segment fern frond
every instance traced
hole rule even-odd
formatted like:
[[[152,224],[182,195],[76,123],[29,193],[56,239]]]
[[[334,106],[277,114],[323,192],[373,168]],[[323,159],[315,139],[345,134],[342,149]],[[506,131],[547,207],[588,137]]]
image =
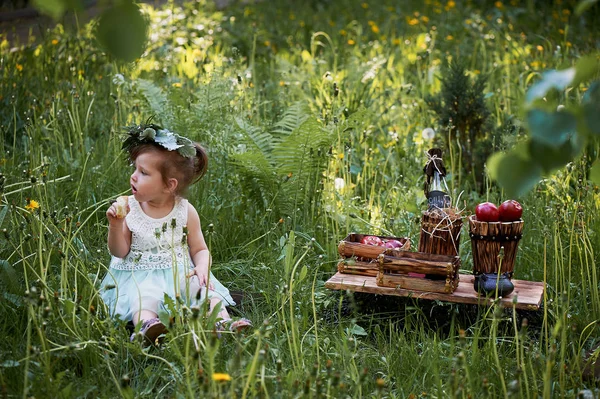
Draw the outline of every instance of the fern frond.
[[[170,104],[166,93],[158,86],[154,82],[144,79],[138,79],[134,81],[138,90],[146,100],[150,109],[150,114],[158,116],[162,125],[171,126],[173,122],[170,111]]]
[[[267,132],[264,131],[258,127],[253,126],[248,123],[241,117],[235,118],[236,122],[242,133],[244,138],[244,142],[250,146],[257,149],[265,156],[271,152],[272,148],[273,136]]]
[[[310,111],[307,104],[303,102],[296,102],[286,110],[280,121],[274,124],[271,132],[276,139],[282,139],[289,135],[305,121],[307,120],[310,114]]]

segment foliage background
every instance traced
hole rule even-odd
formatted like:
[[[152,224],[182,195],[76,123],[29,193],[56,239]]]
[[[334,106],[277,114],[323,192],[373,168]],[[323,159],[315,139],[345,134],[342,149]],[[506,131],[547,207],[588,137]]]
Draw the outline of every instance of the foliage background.
[[[322,285],[336,270],[338,241],[351,231],[408,237],[418,243],[420,210],[424,208],[422,169],[427,148],[448,142],[452,131],[427,104],[426,97],[440,93],[445,65],[461,62],[471,83],[485,75],[482,97],[489,112],[489,125],[473,148],[508,149],[527,140],[525,94],[545,69],[569,67],[597,49],[598,6],[577,17],[574,2],[402,2],[314,1],[303,7],[288,2],[236,4],[219,11],[209,2],[169,2],[162,8],[142,7],[150,25],[146,52],[134,62],[124,63],[105,54],[94,38],[96,20],[67,35],[61,25],[26,43],[1,42],[0,119],[1,172],[0,239],[1,328],[0,382],[7,395],[124,397],[189,396],[317,396],[456,397],[503,396],[534,397],[575,396],[581,389],[596,393],[599,385],[584,370],[590,355],[597,356],[600,302],[597,260],[599,189],[589,178],[590,167],[598,156],[598,139],[592,136],[576,158],[517,199],[525,206],[526,233],[519,247],[517,278],[547,282],[542,311],[524,312],[404,299],[374,298],[326,290]],[[124,323],[110,321],[97,295],[107,264],[105,211],[109,201],[128,189],[129,169],[120,152],[122,127],[151,116],[167,127],[205,144],[211,157],[209,172],[188,194],[198,211],[214,258],[214,273],[233,290],[245,294],[234,314],[252,318],[256,328],[250,335],[214,338],[213,320],[187,304],[176,303],[164,345],[143,350],[138,343],[129,343]],[[508,195],[486,177],[479,187],[464,170],[461,155],[449,146],[445,158],[449,169],[448,184],[457,205],[467,215],[480,200],[503,201]],[[590,83],[586,81],[547,97],[558,104],[577,108]],[[471,271],[470,242],[461,240],[462,270]],[[429,126],[438,132],[431,141],[420,133]]]

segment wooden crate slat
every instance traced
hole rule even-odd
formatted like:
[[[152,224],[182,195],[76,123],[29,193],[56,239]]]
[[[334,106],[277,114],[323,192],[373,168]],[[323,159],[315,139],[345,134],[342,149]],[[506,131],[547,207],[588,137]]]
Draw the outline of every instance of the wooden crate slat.
[[[326,288],[338,290],[349,290],[360,292],[384,295],[404,296],[408,296],[419,299],[439,300],[448,302],[483,305],[492,303],[493,299],[483,297],[478,295],[473,288],[473,275],[461,274],[459,284],[454,293],[450,294],[420,291],[377,286],[375,277],[337,273],[324,284]],[[541,305],[545,286],[543,282],[535,282],[513,279],[512,282],[516,289],[509,295],[500,300],[502,306],[509,307],[513,307],[513,300],[516,295],[517,301],[515,306],[517,309],[532,310],[537,310]]]

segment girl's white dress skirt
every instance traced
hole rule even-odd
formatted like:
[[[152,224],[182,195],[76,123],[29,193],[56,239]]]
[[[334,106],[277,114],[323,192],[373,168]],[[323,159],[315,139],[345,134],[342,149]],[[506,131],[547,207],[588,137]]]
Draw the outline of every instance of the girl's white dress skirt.
[[[194,269],[183,267],[173,267],[175,268],[138,270],[121,270],[110,268],[101,285],[100,294],[112,317],[118,317],[122,320],[128,321],[133,319],[133,315],[143,310],[148,310],[158,314],[162,311],[169,311],[165,305],[165,294],[175,302],[177,294],[189,307],[208,299],[217,298],[221,300],[223,306],[234,306],[235,302],[231,296],[228,289],[224,286],[210,272],[209,285],[213,285],[214,289],[207,290],[204,286],[200,287],[198,276],[186,277]]]

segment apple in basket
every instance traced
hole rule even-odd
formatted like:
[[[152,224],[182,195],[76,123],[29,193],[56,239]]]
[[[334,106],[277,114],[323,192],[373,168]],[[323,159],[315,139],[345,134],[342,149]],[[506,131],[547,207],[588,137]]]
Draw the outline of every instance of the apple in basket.
[[[499,222],[499,212],[498,207],[494,204],[490,202],[485,202],[477,205],[475,211],[476,217],[478,221],[487,222]]]
[[[384,247],[390,249],[399,249],[403,247],[404,243],[398,240],[394,239],[388,239],[383,245]]]
[[[375,246],[382,246],[383,244],[383,240],[376,236],[366,235],[361,239],[361,243],[363,244]]]
[[[507,200],[502,203],[499,207],[499,217],[500,221],[507,222],[512,222],[517,221],[521,218],[523,210],[521,204],[514,200]]]

